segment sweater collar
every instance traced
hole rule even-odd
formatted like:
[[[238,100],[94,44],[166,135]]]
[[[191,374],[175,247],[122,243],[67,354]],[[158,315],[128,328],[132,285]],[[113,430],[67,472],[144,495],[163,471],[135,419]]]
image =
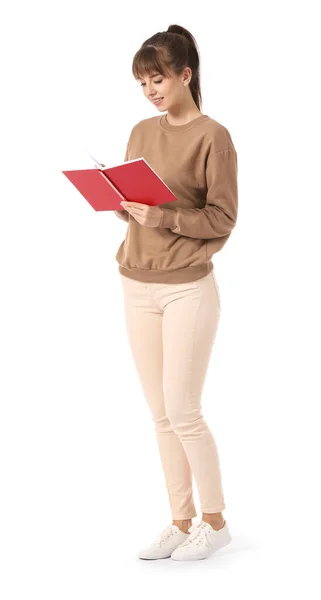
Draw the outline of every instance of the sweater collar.
[[[175,133],[186,131],[199,124],[209,119],[209,116],[203,114],[193,119],[187,123],[182,125],[173,125],[169,124],[166,118],[166,114],[160,116],[159,121],[160,126],[163,130]]]

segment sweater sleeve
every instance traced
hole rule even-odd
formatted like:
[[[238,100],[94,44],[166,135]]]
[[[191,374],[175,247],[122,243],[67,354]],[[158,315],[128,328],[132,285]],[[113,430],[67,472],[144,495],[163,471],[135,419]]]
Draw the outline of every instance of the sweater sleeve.
[[[159,226],[171,229],[175,233],[192,238],[205,239],[210,239],[223,237],[230,233],[236,224],[238,207],[237,160],[237,153],[233,146],[225,150],[215,151],[211,150],[207,158],[206,167],[206,180],[207,184],[206,205],[202,208],[187,209],[178,207],[174,209],[162,208],[163,215]]]
[[[118,217],[122,220],[128,222],[129,220],[129,215],[128,211],[124,209],[119,211],[115,210],[113,211],[116,215]],[[128,161],[129,157],[129,139],[128,141],[126,151],[124,159],[124,162]]]

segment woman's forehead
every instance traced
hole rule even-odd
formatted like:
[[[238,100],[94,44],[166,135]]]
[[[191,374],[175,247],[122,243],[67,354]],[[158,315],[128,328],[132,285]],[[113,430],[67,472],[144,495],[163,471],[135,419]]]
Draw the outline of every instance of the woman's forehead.
[[[150,75],[145,76],[150,79],[156,76],[158,76],[161,74],[158,72],[154,72]],[[145,79],[144,78],[140,76],[139,78],[141,79]]]

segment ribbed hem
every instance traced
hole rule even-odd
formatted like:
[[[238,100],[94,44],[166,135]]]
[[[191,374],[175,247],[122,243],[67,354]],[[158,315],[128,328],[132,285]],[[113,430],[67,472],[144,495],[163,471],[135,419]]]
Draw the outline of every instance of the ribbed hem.
[[[166,270],[154,269],[126,268],[119,264],[119,272],[124,276],[134,280],[146,283],[185,283],[195,281],[208,275],[213,269],[213,263],[211,260],[196,266],[186,267],[180,269]]]

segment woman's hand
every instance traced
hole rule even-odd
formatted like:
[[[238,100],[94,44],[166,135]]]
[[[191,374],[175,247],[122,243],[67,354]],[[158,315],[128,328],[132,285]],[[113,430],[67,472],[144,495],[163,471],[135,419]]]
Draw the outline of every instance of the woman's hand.
[[[151,206],[136,202],[123,201],[119,203],[123,206],[123,208],[126,210],[134,217],[137,222],[145,226],[150,227],[158,227],[161,221],[162,215],[162,209],[158,206]],[[102,164],[103,169],[106,166]],[[99,168],[96,164],[95,168]]]
[[[151,206],[144,204],[136,202],[127,201],[123,201],[119,203],[134,217],[136,221],[142,225],[149,227],[158,227],[161,221],[162,217],[162,209],[158,206]]]

